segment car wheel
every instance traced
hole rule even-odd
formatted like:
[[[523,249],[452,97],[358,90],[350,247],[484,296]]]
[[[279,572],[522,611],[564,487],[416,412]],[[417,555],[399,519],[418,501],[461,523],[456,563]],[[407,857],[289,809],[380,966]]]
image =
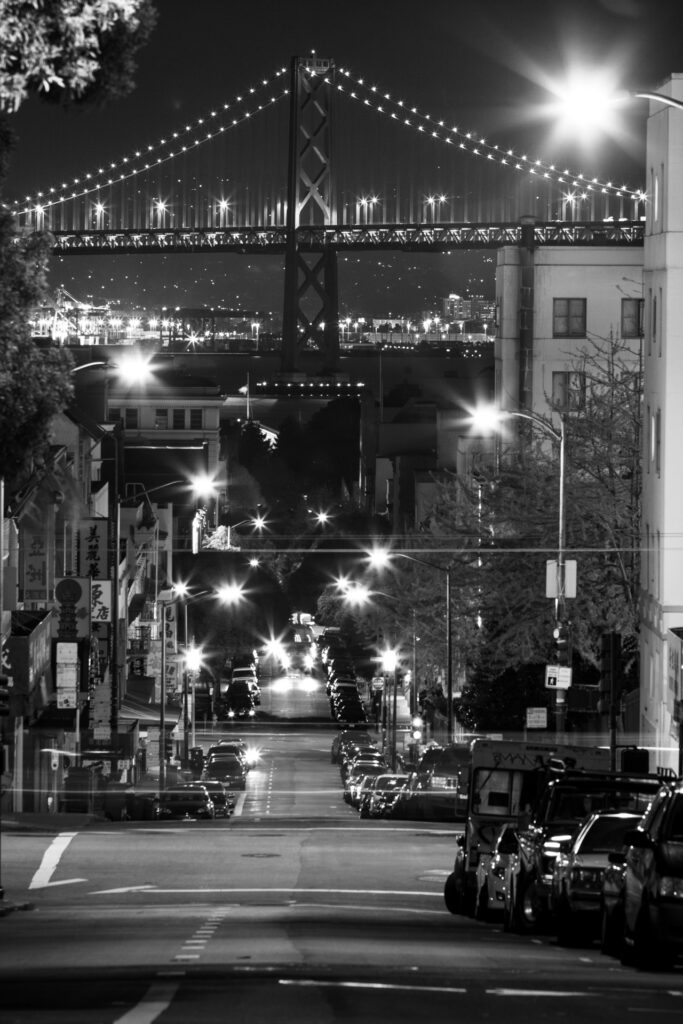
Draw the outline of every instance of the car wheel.
[[[673,968],[676,958],[675,950],[657,941],[652,931],[649,908],[647,902],[643,902],[636,921],[630,955],[631,963],[640,970],[669,970]]]
[[[623,910],[617,905],[610,914],[603,905],[601,913],[600,944],[602,953],[609,956],[620,957],[623,946]]]
[[[444,900],[447,910],[452,914],[457,915],[463,913],[463,901],[461,887],[457,884],[457,880],[454,871],[447,876],[444,886]]]

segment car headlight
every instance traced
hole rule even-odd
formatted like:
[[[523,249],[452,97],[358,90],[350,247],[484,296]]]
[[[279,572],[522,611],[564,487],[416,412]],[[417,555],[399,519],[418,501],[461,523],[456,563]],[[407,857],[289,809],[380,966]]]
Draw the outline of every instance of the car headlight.
[[[658,889],[660,897],[679,899],[683,899],[683,878],[667,876],[663,876],[660,880]]]

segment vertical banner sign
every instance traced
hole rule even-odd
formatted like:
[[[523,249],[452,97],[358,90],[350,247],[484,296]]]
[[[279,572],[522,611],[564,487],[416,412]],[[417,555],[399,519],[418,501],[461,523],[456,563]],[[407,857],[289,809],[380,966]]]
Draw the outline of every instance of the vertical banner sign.
[[[164,631],[163,642],[165,646],[166,692],[173,692],[176,687],[177,672],[175,655],[177,650],[177,626],[176,603],[163,605],[164,617]]]
[[[58,639],[67,641],[81,639],[89,637],[91,632],[91,578],[64,577],[56,581],[55,588],[56,610],[56,634]]]
[[[82,519],[78,532],[79,571],[81,576],[86,576],[93,579],[104,580],[109,576],[107,561],[108,549],[108,521],[104,518]]]
[[[79,676],[79,663],[78,644],[74,642],[56,642],[56,673],[57,707],[61,709],[68,709],[75,708],[77,703]]]
[[[107,580],[93,579],[91,585],[92,609],[91,607],[92,623],[112,623],[112,584],[111,580]]]
[[[47,545],[44,533],[34,533],[27,530],[24,536],[24,599],[34,601],[47,601]]]
[[[93,737],[96,741],[111,740],[111,684],[109,678],[107,680],[97,685],[94,690],[91,703],[90,715],[93,731]]]

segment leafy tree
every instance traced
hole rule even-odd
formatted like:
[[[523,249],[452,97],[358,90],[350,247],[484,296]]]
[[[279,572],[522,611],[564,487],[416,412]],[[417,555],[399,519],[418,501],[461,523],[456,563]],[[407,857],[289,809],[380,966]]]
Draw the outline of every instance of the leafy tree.
[[[133,85],[134,54],[152,29],[156,15],[150,0],[0,0],[1,43],[0,48],[0,194],[13,142],[7,113],[16,111],[26,97],[32,93],[63,102],[99,100],[128,93]],[[21,234],[5,209],[0,204],[0,435],[3,441],[0,457],[0,471],[15,489],[41,460],[41,451],[48,443],[48,421],[72,398],[71,359],[65,350],[38,347],[31,338],[28,323],[31,309],[44,299],[50,243],[47,234]]]
[[[521,728],[525,706],[546,704],[543,668],[551,656],[555,603],[545,596],[546,561],[557,557],[559,473],[557,449],[544,429],[516,419],[519,440],[505,445],[494,460],[487,451],[470,480],[453,475],[438,481],[429,534],[421,532],[403,538],[404,552],[451,569],[452,648],[454,692],[463,692],[457,707],[460,720],[469,728]],[[638,354],[619,339],[593,342],[579,358],[572,370],[585,385],[576,396],[577,408],[566,413],[566,557],[578,561],[577,599],[567,601],[573,645],[575,682],[595,682],[602,632],[620,631],[626,655],[622,670],[625,683],[637,684],[640,505],[640,405],[642,389]],[[375,629],[402,639],[404,658],[408,658],[414,631],[418,681],[446,676],[445,574],[397,555],[382,575],[364,578],[375,595],[369,608],[356,614],[373,617]]]
[[[28,321],[31,308],[40,301],[45,289],[45,272],[49,250],[48,238],[43,234],[25,235],[17,233],[12,217],[0,209],[0,435],[2,439],[0,450],[0,471],[10,486],[19,487],[23,479],[41,460],[41,453],[48,444],[47,425],[53,415],[66,405],[73,393],[70,375],[71,359],[67,350],[39,348],[31,339]]]
[[[94,101],[98,102],[126,95],[132,90],[136,51],[144,44],[156,21],[156,11],[148,0],[29,0],[3,0],[0,4],[0,20],[2,24],[2,46],[0,50],[0,110],[13,113],[32,92],[48,100],[68,103]]]
[[[556,557],[558,532],[558,452],[543,430],[534,425],[520,433],[520,444],[502,452],[497,464],[483,461],[472,483],[453,481],[440,485],[433,528],[464,548],[456,560],[455,622],[460,644],[465,634],[470,674],[483,672],[488,679],[500,678],[504,672],[547,661],[551,651],[554,605],[545,595],[545,562]],[[637,678],[640,505],[640,402],[642,389],[638,354],[618,338],[591,343],[576,362],[576,380],[586,383],[574,397],[577,405],[565,412],[566,434],[566,558],[578,561],[577,599],[567,601],[577,678],[599,665],[601,633],[613,630],[622,633],[628,657],[623,669],[627,677]]]

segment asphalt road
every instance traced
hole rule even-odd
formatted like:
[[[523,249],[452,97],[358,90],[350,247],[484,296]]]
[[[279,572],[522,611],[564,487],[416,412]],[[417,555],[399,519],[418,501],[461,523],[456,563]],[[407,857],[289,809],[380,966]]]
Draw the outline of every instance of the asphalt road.
[[[275,724],[239,730],[263,752],[233,819],[208,822],[100,822],[69,832],[54,828],[3,836],[3,880],[9,897],[31,908],[0,917],[2,1024],[134,1024],[206,1022],[325,1022],[482,1021],[599,1021],[680,1018],[683,1005],[683,968],[666,974],[641,974],[601,955],[597,947],[562,949],[551,936],[511,936],[498,926],[449,915],[442,901],[443,881],[452,864],[457,827],[442,824],[361,820],[342,800],[338,768],[330,763],[331,728]]]

